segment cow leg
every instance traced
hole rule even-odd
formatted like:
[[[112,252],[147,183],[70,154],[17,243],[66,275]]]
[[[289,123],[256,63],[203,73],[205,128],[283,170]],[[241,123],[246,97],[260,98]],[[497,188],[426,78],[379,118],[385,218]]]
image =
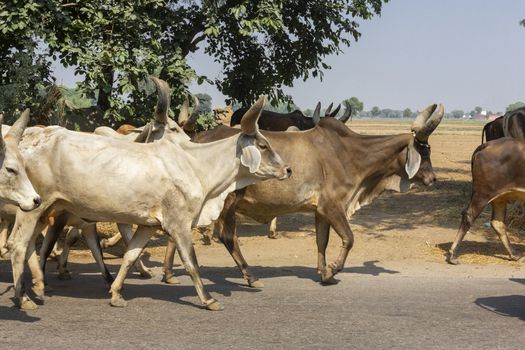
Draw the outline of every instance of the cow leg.
[[[0,257],[6,257],[7,253],[8,253],[7,244],[7,240],[9,232],[9,223],[6,219],[1,219],[0,226]]]
[[[166,249],[165,257],[163,265],[163,276],[162,281],[168,284],[178,284],[181,282],[174,276],[172,267],[173,267],[175,252],[176,254],[176,245],[174,239],[170,236],[168,236],[168,243]]]
[[[43,270],[42,270],[40,265],[39,258],[36,253],[36,249],[35,245],[38,234],[35,234],[29,242],[27,249],[26,255],[28,258],[28,265],[31,273],[32,279],[32,290],[38,300],[43,300],[45,287]],[[40,233],[43,228],[42,224],[38,223],[35,232]]]
[[[316,242],[318,251],[317,268],[318,273],[321,274],[326,270],[326,249],[328,244],[329,238],[329,234],[330,226],[328,222],[320,215],[316,213],[315,219],[316,231]]]
[[[13,275],[14,291],[14,300],[16,305],[22,309],[29,310],[37,308],[37,305],[26,295],[22,285],[23,281],[24,263],[28,252],[33,256],[34,250],[34,242],[36,235],[36,227],[41,211],[34,210],[30,212],[23,212],[19,210],[17,216],[11,237],[9,241],[12,247],[11,254],[12,271]],[[42,278],[42,284],[41,288],[43,289],[43,276],[38,276],[38,269],[42,275],[38,262],[31,256],[31,265],[30,263],[31,272],[36,274],[35,279]]]
[[[147,268],[143,261],[141,256],[134,262],[134,267],[139,273],[141,277],[148,278],[153,278],[153,273],[151,269]],[[120,236],[123,240],[126,246],[132,238],[133,234],[132,225],[126,224],[117,224],[120,234]]]
[[[113,278],[107,268],[104,262],[100,244],[99,242],[98,235],[96,228],[96,224],[89,224],[82,228],[82,234],[86,241],[86,243],[91,251],[94,258],[99,268],[106,283],[110,284],[113,282]]]
[[[255,288],[263,288],[264,284],[254,275],[249,271],[249,267],[241,252],[238,237],[236,231],[235,200],[235,196],[228,195],[223,210],[220,215],[218,222],[221,228],[219,232],[219,239],[225,246],[237,265],[243,277],[248,283],[249,286]]]
[[[191,223],[187,223],[186,227],[177,225],[165,229],[174,239],[181,259],[186,270],[190,275],[200,300],[205,305],[208,310],[217,311],[223,310],[223,306],[208,293],[205,289],[199,273],[197,260],[192,240],[191,227]]]
[[[275,239],[276,239],[280,236],[279,235],[277,231],[277,219],[276,217],[272,219],[269,225],[269,229],[268,238]]]
[[[473,223],[479,215],[483,209],[487,202],[484,200],[482,200],[476,196],[473,196],[469,205],[462,213],[462,218],[461,223],[456,236],[455,240],[452,245],[447,258],[447,262],[454,265],[460,264],[457,258],[457,252],[459,245],[471,227]]]
[[[40,251],[40,267],[45,276],[46,266],[47,260],[53,250],[54,246],[58,239],[60,234],[63,230],[67,221],[67,217],[64,215],[60,215],[55,218],[53,225],[49,225],[43,240]]]
[[[122,264],[116,277],[111,286],[110,291],[112,295],[110,305],[116,307],[125,307],[127,303],[123,298],[120,292],[122,288],[125,278],[130,269],[138,258],[149,240],[155,232],[155,227],[139,226],[135,233],[127,245],[127,249],[124,255]]]
[[[58,278],[60,280],[71,280],[71,275],[67,268],[68,258],[71,247],[75,244],[80,236],[79,228],[74,227],[70,227],[66,234],[66,236],[63,249],[61,253],[58,258],[58,271],[59,269]]]
[[[119,232],[111,237],[100,240],[100,245],[102,249],[106,248],[111,247],[115,245],[122,239],[122,236]]]
[[[492,202],[492,212],[491,227],[495,230],[506,249],[511,259],[516,261],[523,257],[516,254],[509,240],[507,233],[507,229],[505,224],[506,208],[506,202]]]
[[[321,278],[323,283],[330,284],[336,282],[333,276],[342,270],[350,250],[353,247],[354,239],[353,233],[349,225],[346,213],[342,208],[334,208],[328,211],[323,211],[324,216],[340,237],[342,241],[341,249],[338,258],[332,263],[321,273]]]

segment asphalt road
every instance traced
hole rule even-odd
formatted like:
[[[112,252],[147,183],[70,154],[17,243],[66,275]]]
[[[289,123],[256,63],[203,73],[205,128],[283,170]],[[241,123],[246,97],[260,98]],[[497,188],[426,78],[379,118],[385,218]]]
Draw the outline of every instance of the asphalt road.
[[[49,274],[49,281],[54,290],[38,310],[25,313],[12,306],[10,265],[0,263],[0,332],[0,349],[27,348],[77,349],[146,348],[217,349],[233,348],[240,349],[335,349],[525,349],[525,275],[514,267],[512,274],[501,273],[489,278],[491,266],[482,267],[482,273],[471,274],[455,273],[450,276],[441,272],[449,268],[445,265],[435,269],[422,269],[408,273],[397,267],[369,262],[360,267],[347,268],[340,276],[341,282],[333,286],[320,286],[314,269],[309,267],[256,267],[255,271],[263,278],[266,285],[263,290],[250,289],[242,283],[234,267],[222,268],[203,267],[201,271],[208,290],[226,306],[223,312],[211,312],[201,308],[189,277],[181,276],[182,284],[174,286],[162,285],[159,276],[147,281],[130,275],[123,293],[129,304],[123,310],[108,306],[109,296],[94,264],[73,264],[74,280],[58,281],[55,274]]]

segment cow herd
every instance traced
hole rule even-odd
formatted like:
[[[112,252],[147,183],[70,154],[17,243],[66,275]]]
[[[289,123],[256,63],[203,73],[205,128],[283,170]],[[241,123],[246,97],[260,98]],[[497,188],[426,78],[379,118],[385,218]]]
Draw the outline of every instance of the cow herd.
[[[264,111],[265,97],[261,97],[250,109],[236,112],[231,121],[238,127],[220,126],[198,134],[194,130],[199,105],[195,98],[193,114],[188,112],[189,102],[185,101],[176,121],[168,117],[170,98],[169,88],[164,81],[153,78],[158,94],[157,106],[152,121],[141,128],[126,127],[127,136],[103,126],[90,133],[70,131],[60,127],[26,127],[30,112],[25,110],[12,127],[2,125],[0,183],[0,254],[11,259],[16,304],[24,310],[38,307],[23,286],[24,263],[28,262],[34,297],[43,299],[45,263],[60,233],[69,225],[72,237],[80,232],[84,237],[110,287],[112,306],[122,307],[127,304],[120,292],[128,272],[135,264],[146,277],[151,274],[140,258],[143,249],[156,230],[161,229],[169,239],[163,269],[165,283],[179,283],[171,271],[176,250],[194,284],[201,303],[209,310],[220,310],[224,307],[206,291],[202,282],[192,241],[192,227],[218,223],[219,238],[231,255],[250,287],[263,287],[262,283],[251,270],[241,251],[236,232],[236,213],[263,223],[285,214],[310,211],[315,217],[318,271],[322,284],[336,284],[335,275],[342,270],[355,240],[348,221],[353,213],[388,189],[405,193],[415,181],[430,187],[436,180],[431,161],[429,137],[443,119],[444,106],[433,104],[421,111],[405,134],[382,136],[360,135],[344,125],[352,113],[350,106],[338,118],[339,106],[332,112],[330,106],[322,119],[319,104],[312,119],[297,111],[283,115]],[[522,198],[525,185],[522,179],[525,143],[507,138],[486,143],[477,149],[473,157],[473,196],[447,261],[456,263],[457,246],[482,208],[490,202],[493,208],[492,224],[514,259],[519,259],[508,242],[504,223],[505,205],[508,200]],[[104,264],[95,223],[116,222],[127,248],[115,280]],[[326,253],[330,228],[340,237],[342,244],[335,262],[326,263]],[[66,277],[67,248],[60,262],[60,276]],[[36,251],[36,238],[47,228],[39,256]]]

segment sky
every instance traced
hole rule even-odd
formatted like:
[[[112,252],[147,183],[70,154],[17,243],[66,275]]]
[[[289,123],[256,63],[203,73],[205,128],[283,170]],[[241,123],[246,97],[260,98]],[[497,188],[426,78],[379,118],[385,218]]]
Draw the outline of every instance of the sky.
[[[285,92],[291,95],[297,105],[304,109],[314,108],[317,100],[325,106],[333,101],[339,102],[354,95],[364,102],[364,110],[370,110],[374,105],[382,108],[419,110],[432,103],[443,103],[448,111],[460,109],[468,112],[478,105],[493,112],[504,111],[508,105],[517,101],[525,101],[525,28],[519,25],[519,21],[525,18],[525,0],[392,0],[384,6],[381,16],[367,21],[359,20],[362,36],[341,54],[327,57],[326,62],[333,68],[326,71],[322,82],[317,78],[311,78],[305,82],[300,79],[295,81],[293,87],[286,87]],[[205,55],[202,48],[189,57],[190,64],[198,73],[213,79],[221,75],[221,66]],[[214,106],[224,106],[224,97],[214,86],[191,84],[190,91],[194,93],[203,92],[212,96]],[[72,86],[76,78],[71,71],[58,66],[59,82]]]

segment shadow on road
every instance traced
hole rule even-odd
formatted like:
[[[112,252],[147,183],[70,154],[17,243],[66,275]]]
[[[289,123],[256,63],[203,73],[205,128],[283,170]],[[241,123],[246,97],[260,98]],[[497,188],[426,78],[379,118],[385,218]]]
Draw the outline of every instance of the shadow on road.
[[[0,304],[0,321],[18,321],[28,323],[36,322],[41,320],[40,318],[28,315],[24,312],[14,306],[10,307],[2,306]]]
[[[525,295],[510,295],[508,296],[488,297],[484,298],[480,298],[476,299],[475,304],[486,310],[497,314],[502,316],[513,317],[517,318],[525,322]]]

